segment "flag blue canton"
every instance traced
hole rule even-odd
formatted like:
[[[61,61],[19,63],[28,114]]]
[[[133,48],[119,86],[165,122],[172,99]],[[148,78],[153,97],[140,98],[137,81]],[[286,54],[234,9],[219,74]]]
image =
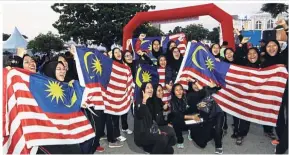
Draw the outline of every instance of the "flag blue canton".
[[[57,113],[68,113],[80,111],[82,96],[84,89],[85,88],[81,87],[78,81],[74,81],[74,82],[69,84],[69,83],[60,82],[48,77],[44,76],[40,74],[31,74],[30,76],[29,87],[30,91],[37,102],[39,106],[44,112]]]

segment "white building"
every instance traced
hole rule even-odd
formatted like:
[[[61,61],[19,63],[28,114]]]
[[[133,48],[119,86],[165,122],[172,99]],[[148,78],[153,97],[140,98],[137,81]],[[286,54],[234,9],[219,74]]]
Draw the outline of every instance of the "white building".
[[[289,19],[288,18],[289,14],[287,13],[283,13],[278,16],[279,17],[274,18],[268,13],[259,13],[255,14],[249,15],[242,17],[241,17],[237,15],[233,16],[233,24],[234,28],[238,28],[240,30],[269,30],[274,28],[277,26],[276,23],[279,18]]]

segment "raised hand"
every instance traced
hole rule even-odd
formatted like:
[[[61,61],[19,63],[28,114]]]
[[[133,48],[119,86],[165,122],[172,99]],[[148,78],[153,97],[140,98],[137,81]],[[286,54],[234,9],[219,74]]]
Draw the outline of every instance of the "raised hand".
[[[150,97],[148,94],[143,91],[142,90],[143,96],[143,104],[146,104],[147,99]]]

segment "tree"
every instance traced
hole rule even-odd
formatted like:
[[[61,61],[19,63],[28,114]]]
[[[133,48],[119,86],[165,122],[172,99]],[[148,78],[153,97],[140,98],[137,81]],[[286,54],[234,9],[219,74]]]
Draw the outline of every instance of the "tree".
[[[44,52],[48,54],[49,55],[52,50],[56,51],[60,51],[64,49],[64,44],[62,40],[56,35],[52,34],[52,32],[48,32],[47,34],[40,34],[32,40],[28,42],[27,48],[30,49],[32,49],[35,53],[35,51],[40,52]]]
[[[139,33],[145,33],[147,37],[150,37],[161,36],[165,35],[164,32],[157,28],[152,26],[150,23],[146,23],[144,24],[143,24],[136,29],[133,34],[133,37],[136,38],[141,34]]]
[[[187,26],[186,27],[181,29],[183,33],[184,32],[186,34],[187,40],[195,40],[199,41],[207,38],[207,36],[209,32],[210,31],[206,28],[204,28],[202,24],[191,24]]]
[[[265,3],[267,4],[263,4],[261,10],[261,11],[270,13],[273,18],[275,18],[279,15],[278,14],[285,12],[288,13],[288,5],[281,3]]]
[[[3,33],[3,41],[5,41],[12,35],[9,34]],[[29,38],[25,35],[21,35],[26,39],[27,39]]]
[[[57,3],[51,6],[51,7],[55,12],[60,14],[59,19],[53,25],[59,32],[62,39],[67,40],[71,37],[75,39],[79,38],[83,42],[90,40],[97,44],[103,43],[104,45],[109,46],[115,42],[121,42],[122,40],[123,28],[129,21],[137,12],[143,12],[147,11],[151,9],[155,9],[155,6],[147,5],[143,3],[111,4],[101,4],[97,3],[93,4],[92,3],[80,4],[75,4]]]
[[[219,39],[220,27],[214,27],[216,28],[212,28],[214,29],[208,33],[207,38],[209,40],[214,43],[219,43]]]

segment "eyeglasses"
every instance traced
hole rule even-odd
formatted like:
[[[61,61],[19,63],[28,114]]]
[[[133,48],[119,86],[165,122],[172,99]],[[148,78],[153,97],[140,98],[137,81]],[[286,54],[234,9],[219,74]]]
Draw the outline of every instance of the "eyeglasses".
[[[132,55],[125,55],[125,57],[132,57]]]

